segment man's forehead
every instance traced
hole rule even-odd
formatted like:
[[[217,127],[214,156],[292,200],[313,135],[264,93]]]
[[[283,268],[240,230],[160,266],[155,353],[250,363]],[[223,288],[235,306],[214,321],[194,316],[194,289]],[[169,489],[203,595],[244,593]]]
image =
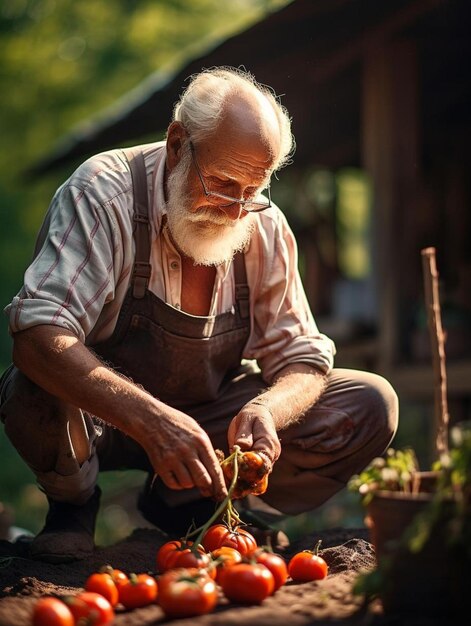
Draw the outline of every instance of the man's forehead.
[[[229,143],[245,143],[245,148],[251,152],[258,151],[261,146],[267,152],[266,167],[270,167],[270,162],[280,149],[280,130],[279,123],[273,108],[265,97],[259,94],[255,97],[247,94],[239,94],[229,98],[225,105],[217,126],[214,133]]]

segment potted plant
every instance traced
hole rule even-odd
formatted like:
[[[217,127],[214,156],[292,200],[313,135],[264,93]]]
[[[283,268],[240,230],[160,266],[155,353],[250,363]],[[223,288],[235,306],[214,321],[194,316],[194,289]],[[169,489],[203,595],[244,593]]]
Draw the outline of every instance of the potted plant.
[[[376,459],[362,472],[349,480],[349,489],[359,492],[366,511],[366,522],[377,557],[377,569],[358,578],[354,591],[370,597],[380,596],[385,612],[396,613],[414,613],[434,616],[460,612],[471,580],[471,425],[463,424],[452,428],[450,435],[450,449],[435,462],[430,472],[419,472],[413,449],[395,450],[390,448],[384,456]]]

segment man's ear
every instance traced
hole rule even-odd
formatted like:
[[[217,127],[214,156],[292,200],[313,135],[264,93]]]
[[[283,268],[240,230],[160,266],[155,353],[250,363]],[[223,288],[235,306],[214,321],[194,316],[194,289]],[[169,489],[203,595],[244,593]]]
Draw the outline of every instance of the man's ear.
[[[179,163],[181,156],[183,144],[188,137],[188,133],[180,121],[174,121],[169,125],[167,132],[166,146],[167,156],[167,166],[170,172]]]

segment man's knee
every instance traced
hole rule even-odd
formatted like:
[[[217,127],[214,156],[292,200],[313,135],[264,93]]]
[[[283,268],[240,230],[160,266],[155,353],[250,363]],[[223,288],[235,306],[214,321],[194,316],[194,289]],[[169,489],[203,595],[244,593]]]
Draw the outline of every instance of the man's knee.
[[[17,451],[33,471],[41,471],[46,472],[54,469],[62,441],[66,438],[67,428],[67,415],[61,402],[39,387],[21,372],[14,367],[4,384],[2,390],[2,404],[0,410],[1,420],[4,424],[5,432],[8,438]]]
[[[362,400],[366,411],[367,427],[371,429],[371,434],[377,437],[383,448],[387,447],[397,432],[399,415],[399,407],[398,396],[391,384],[382,376],[375,374],[370,374],[367,383],[365,383],[362,393]]]

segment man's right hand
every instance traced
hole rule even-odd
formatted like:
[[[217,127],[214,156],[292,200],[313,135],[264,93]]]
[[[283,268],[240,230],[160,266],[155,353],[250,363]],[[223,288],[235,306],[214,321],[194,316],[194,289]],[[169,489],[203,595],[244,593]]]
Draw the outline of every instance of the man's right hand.
[[[169,488],[178,490],[196,487],[204,497],[212,497],[218,501],[223,499],[227,494],[227,490],[222,470],[208,435],[194,419],[179,410],[166,406],[163,414],[153,423],[149,424],[140,438],[140,442],[146,451],[153,466],[155,472]]]

